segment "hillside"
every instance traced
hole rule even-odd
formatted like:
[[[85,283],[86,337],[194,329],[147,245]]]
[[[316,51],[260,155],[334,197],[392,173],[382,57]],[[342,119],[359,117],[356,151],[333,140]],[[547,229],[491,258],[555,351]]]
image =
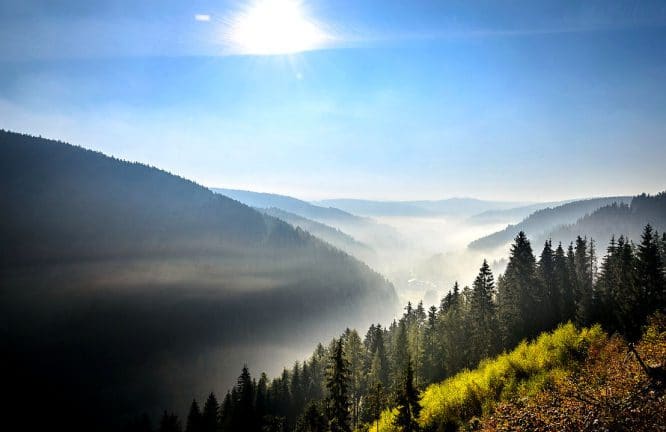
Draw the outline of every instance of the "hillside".
[[[577,330],[572,324],[567,324],[550,333],[544,333],[531,343],[524,342],[512,351],[482,362],[476,369],[464,371],[440,383],[428,386],[420,395],[420,415],[417,422],[425,430],[469,430],[500,431],[519,430],[542,431],[624,430],[647,431],[666,420],[664,388],[648,376],[633,354],[627,356],[627,343],[619,337],[610,338],[597,326],[590,329]],[[666,368],[666,323],[662,317],[653,319],[643,338],[635,347],[642,361],[654,368]],[[384,411],[378,423],[369,424],[360,430],[378,430],[382,432],[396,432],[400,429],[393,425],[397,410]]]
[[[650,224],[660,233],[666,232],[666,191],[653,196],[644,194],[634,197],[628,202],[617,205],[613,204],[602,207],[588,215],[582,217],[574,223],[556,228],[545,235],[537,237],[536,241],[542,243],[547,238],[551,238],[555,242],[562,242],[566,244],[575,240],[576,236],[587,236],[594,239],[604,246],[612,234],[617,238],[620,234],[633,239],[639,238],[641,231],[646,224]]]
[[[359,241],[368,245],[375,249],[387,248],[391,249],[403,247],[406,242],[394,228],[377,222],[371,218],[361,217],[335,207],[315,205],[292,197],[282,195],[241,190],[213,188],[214,192],[233,198],[249,206],[262,209],[274,208],[325,224],[340,230]]]
[[[332,335],[331,329],[350,322],[363,325],[391,314],[397,301],[393,286],[367,266],[305,232],[187,180],[142,164],[126,162],[60,142],[0,131],[0,244],[2,343],[3,358],[13,374],[3,387],[18,401],[29,400],[33,389],[39,386],[42,418],[75,429],[79,423],[96,430],[112,429],[138,409],[154,413],[162,407],[189,400],[191,392],[210,388],[210,377],[215,377],[215,387],[223,388],[233,381],[233,371],[245,363],[273,369],[280,360],[265,355],[265,346],[278,345],[284,358],[293,358],[305,346]],[[23,403],[7,407],[15,416],[26,416]]]
[[[530,232],[534,238],[540,238],[545,234],[550,232],[558,226],[573,223],[580,218],[600,208],[613,203],[627,203],[632,199],[629,197],[608,197],[606,198],[597,198],[571,202],[556,207],[541,209],[531,214],[526,218],[517,224],[508,226],[503,230],[494,233],[471,242],[468,247],[474,250],[490,250],[504,246],[512,240],[519,231]],[[603,238],[610,237],[605,235]]]
[[[362,261],[371,265],[377,260],[376,254],[372,248],[365,244],[358,241],[349,235],[331,226],[305,218],[295,214],[272,207],[265,209],[261,209],[262,213],[275,217],[288,223],[295,227],[300,228],[325,241],[338,249],[346,252]]]
[[[367,216],[416,216],[423,217],[449,215],[460,216],[469,216],[489,210],[498,209],[507,209],[522,205],[519,202],[488,201],[470,198],[448,198],[450,199],[436,200],[396,201],[381,201],[354,199],[331,199],[318,202],[323,205],[333,206],[355,214]]]
[[[574,201],[572,200],[568,201],[539,203],[516,207],[507,209],[489,210],[476,214],[468,218],[468,222],[476,224],[505,223],[509,224],[518,222],[535,212],[546,208],[559,206]]]

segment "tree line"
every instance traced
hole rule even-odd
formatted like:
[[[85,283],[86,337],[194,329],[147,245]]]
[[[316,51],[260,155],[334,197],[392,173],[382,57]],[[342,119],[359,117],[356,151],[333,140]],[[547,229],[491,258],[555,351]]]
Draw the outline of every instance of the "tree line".
[[[357,429],[372,429],[383,409],[397,407],[396,426],[405,431],[418,430],[419,390],[432,383],[440,381],[466,368],[473,368],[483,359],[514,347],[523,339],[530,338],[570,320],[582,327],[599,322],[607,331],[621,333],[630,339],[637,338],[644,320],[650,313],[666,308],[666,232],[661,237],[647,224],[637,245],[623,236],[611,239],[603,257],[599,261],[595,240],[579,237],[567,246],[546,241],[539,256],[535,256],[527,236],[522,231],[514,238],[505,272],[495,279],[488,263],[484,260],[472,285],[461,288],[457,282],[437,307],[426,309],[421,302],[415,307],[409,302],[401,318],[393,321],[389,326],[371,325],[363,338],[354,330],[349,329],[325,347],[320,343],[310,358],[294,365],[272,380],[263,374],[256,380],[245,366],[236,384],[219,403],[212,392],[201,407],[193,400],[184,426],[174,414],[164,412],[158,430],[165,432],[291,431],[300,432],[346,432]],[[141,418],[131,426],[131,430],[150,430],[148,419]]]

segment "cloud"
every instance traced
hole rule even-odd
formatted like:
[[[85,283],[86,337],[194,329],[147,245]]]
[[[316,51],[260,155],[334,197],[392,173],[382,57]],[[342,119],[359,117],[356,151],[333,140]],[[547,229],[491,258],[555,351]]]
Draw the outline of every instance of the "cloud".
[[[196,21],[205,22],[209,22],[211,18],[212,17],[208,14],[196,14],[195,13],[194,18]]]

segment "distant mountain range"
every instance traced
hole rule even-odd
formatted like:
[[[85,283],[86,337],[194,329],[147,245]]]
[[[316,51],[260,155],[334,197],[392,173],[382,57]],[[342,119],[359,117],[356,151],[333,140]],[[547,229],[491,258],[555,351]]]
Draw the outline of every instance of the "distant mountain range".
[[[516,225],[509,225],[505,229],[473,241],[469,245],[469,249],[486,250],[505,247],[520,231],[529,232],[532,239],[537,238],[541,239],[560,226],[574,223],[580,218],[595,211],[600,208],[615,203],[627,204],[631,201],[631,197],[623,196],[614,197],[596,198],[570,202],[554,207],[541,209],[531,214]]]
[[[666,191],[655,195],[642,194],[632,198],[628,202],[624,200],[601,207],[590,214],[584,216],[572,224],[557,227],[547,234],[535,238],[536,244],[541,244],[549,237],[554,243],[561,242],[566,245],[578,236],[592,238],[596,241],[599,256],[604,254],[605,247],[612,236],[618,237],[622,235],[639,244],[645,224],[649,224],[662,235],[666,230]]]
[[[470,198],[450,198],[441,200],[395,201],[380,201],[356,199],[331,199],[316,202],[316,204],[335,207],[356,214],[366,216],[401,216],[422,217],[447,215],[460,216],[469,216],[490,210],[508,209],[528,204],[517,202],[488,201]]]
[[[320,206],[295,198],[282,195],[241,190],[218,188],[210,188],[215,192],[235,199],[249,206],[261,209],[275,208],[305,218],[331,226],[340,230],[361,242],[375,248],[399,248],[403,246],[405,241],[395,229],[387,225],[379,223],[371,218],[359,216],[332,206]]]
[[[261,347],[272,345],[272,352],[283,352],[293,343],[310,344],[333,336],[344,326],[360,327],[391,317],[398,301],[393,286],[364,264],[302,230],[182,178],[141,164],[126,162],[65,143],[0,131],[0,272],[2,279],[0,307],[3,361],[8,374],[2,389],[18,403],[5,408],[24,419],[35,388],[39,388],[39,412],[54,425],[86,426],[88,430],[113,430],[137,408],[155,410],[189,402],[191,395],[180,392],[183,387],[203,394],[215,386],[218,393],[229,385],[245,361],[265,370],[276,357]],[[197,371],[196,375],[179,373],[183,370]]]
[[[370,246],[358,241],[351,236],[334,227],[273,207],[260,210],[264,213],[282,220],[294,226],[304,230],[323,240],[337,248],[348,253],[366,263],[372,265],[376,264],[377,257],[376,253]]]

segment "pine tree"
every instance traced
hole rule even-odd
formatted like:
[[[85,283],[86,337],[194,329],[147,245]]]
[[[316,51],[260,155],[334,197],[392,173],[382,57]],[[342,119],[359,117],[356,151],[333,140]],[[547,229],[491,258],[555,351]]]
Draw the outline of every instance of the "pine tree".
[[[541,315],[542,326],[541,330],[547,330],[553,328],[559,322],[560,316],[561,292],[555,272],[555,254],[552,248],[552,243],[549,239],[545,243],[537,265],[537,272],[539,281],[538,309]]]
[[[498,337],[497,330],[498,327],[494,302],[495,290],[494,278],[486,259],[480,268],[479,273],[474,282],[472,290],[470,308],[470,320],[471,338],[470,342],[472,357],[471,361],[475,363],[484,358],[492,355],[496,353],[498,349],[497,342]]]
[[[213,392],[211,392],[208,397],[204,405],[202,416],[202,432],[216,432],[218,427],[218,419],[219,405],[217,400]]]
[[[394,425],[399,430],[405,432],[414,432],[420,430],[417,421],[420,411],[420,407],[418,399],[418,392],[415,387],[413,381],[413,371],[411,361],[408,361],[406,369],[404,373],[403,385],[398,395],[396,402],[397,410],[397,414],[394,420]]]
[[[179,419],[175,414],[164,411],[163,415],[160,422],[159,432],[182,432],[182,426]]]
[[[202,414],[195,398],[192,401],[187,419],[186,428],[186,432],[203,432],[202,423]]]
[[[346,331],[345,346],[345,356],[349,365],[350,371],[350,390],[352,422],[353,429],[356,429],[359,419],[361,398],[364,387],[364,380],[365,372],[363,366],[364,359],[363,344],[356,330]]]
[[[395,391],[399,388],[403,372],[409,357],[407,330],[407,326],[406,322],[409,315],[406,315],[405,318],[400,320],[394,333],[395,335],[395,340],[392,345],[393,349],[392,362],[392,387]]]
[[[349,387],[349,366],[344,354],[343,342],[341,338],[334,343],[334,345],[327,376],[326,386],[328,393],[326,403],[330,432],[351,432],[349,409],[350,405],[348,389]]]
[[[656,309],[663,308],[666,304],[666,284],[664,270],[664,264],[661,258],[658,242],[654,236],[652,227],[648,223],[645,227],[641,238],[641,242],[638,246],[636,255],[637,273],[637,282],[641,297],[639,301],[639,310],[640,316],[644,317]]]
[[[574,251],[576,281],[575,285],[576,289],[576,321],[578,325],[585,326],[591,324],[593,319],[593,281],[591,261],[588,251],[588,246],[587,239],[577,236],[575,243],[575,253]]]
[[[530,243],[525,234],[522,230],[516,237],[511,248],[509,260],[507,267],[502,279],[502,283],[498,285],[498,317],[503,336],[504,348],[515,346],[523,337],[530,337],[538,333],[538,328],[532,324],[538,319],[534,291],[536,283],[536,261]]]
[[[318,403],[310,402],[305,408],[303,413],[296,422],[295,432],[327,432],[328,430],[327,420]]]

